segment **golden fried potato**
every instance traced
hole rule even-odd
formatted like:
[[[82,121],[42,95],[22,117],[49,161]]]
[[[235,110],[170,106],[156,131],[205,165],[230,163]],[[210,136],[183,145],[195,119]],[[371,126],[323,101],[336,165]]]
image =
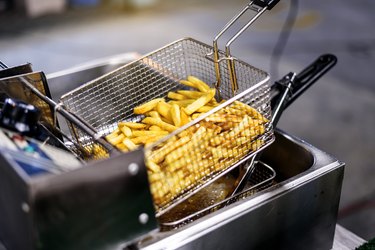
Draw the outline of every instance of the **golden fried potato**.
[[[150,117],[147,117],[141,121],[146,124],[155,125],[167,131],[172,132],[178,128],[178,127],[175,126],[170,124],[163,121],[161,121],[155,118]]]
[[[196,99],[200,97],[206,93],[204,92],[197,91],[185,90],[178,90],[177,93],[182,95],[186,97],[185,99]]]
[[[132,135],[132,131],[129,127],[125,126],[121,126],[120,129],[123,134],[128,137],[131,137]]]
[[[178,93],[172,92],[168,92],[168,96],[167,94],[168,98],[169,98],[173,100],[181,100],[188,99],[187,97]]]
[[[189,76],[188,75],[187,80],[195,85],[197,89],[198,89],[202,92],[207,92],[211,90],[211,88],[204,82],[196,77],[192,76]]]
[[[133,112],[136,114],[143,114],[147,113],[147,112],[152,110],[159,102],[164,101],[164,98],[157,98],[134,108]]]
[[[210,89],[207,93],[199,98],[191,104],[186,107],[185,109],[185,113],[189,115],[193,114],[196,111],[200,108],[207,104],[213,98],[214,98],[216,91],[215,89]]]
[[[119,129],[120,128],[123,126],[130,127],[128,128],[135,129],[143,129],[147,126],[145,124],[133,122],[119,122],[118,125]]]
[[[139,147],[133,142],[129,139],[127,138],[126,138],[121,142],[130,150],[135,150],[135,149]]]
[[[171,105],[163,101],[162,101],[158,103],[156,107],[156,111],[162,116],[166,119],[170,121],[172,121],[172,118],[170,114]]]
[[[180,127],[181,125],[181,116],[180,107],[176,104],[172,104],[172,106],[170,110],[170,114],[172,118],[173,122],[176,127]]]
[[[162,140],[170,133],[193,120],[205,114],[225,101],[223,100],[219,102],[215,99],[216,89],[212,88],[206,83],[194,76],[188,76],[186,81],[181,79],[180,83],[192,89],[186,90],[177,90],[168,92],[167,98],[156,98],[134,108],[134,113],[144,115],[142,122],[118,122],[118,128],[104,138],[124,152],[135,149],[141,146],[145,146],[147,171],[149,175],[150,188],[156,207],[167,204],[186,190],[214,172],[220,171],[234,164],[251,151],[258,150],[264,143],[262,136],[266,130],[265,123],[270,121],[255,109],[244,103],[236,101],[180,132],[171,138]]]

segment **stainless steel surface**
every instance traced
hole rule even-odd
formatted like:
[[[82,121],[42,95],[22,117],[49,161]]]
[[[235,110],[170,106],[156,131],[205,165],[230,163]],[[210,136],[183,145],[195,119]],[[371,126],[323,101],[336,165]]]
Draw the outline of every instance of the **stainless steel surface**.
[[[97,79],[82,86],[62,96],[61,100],[68,110],[80,117],[92,126],[102,135],[108,134],[116,128],[119,121],[139,121],[143,117],[133,115],[133,108],[140,104],[158,97],[166,97],[167,93],[183,87],[178,80],[185,79],[190,75],[198,77],[213,87],[215,82],[214,63],[205,56],[213,49],[209,46],[190,38],[186,38],[175,42]],[[222,64],[222,73],[221,97],[227,101],[162,139],[164,141],[184,131],[213,114],[231,105],[237,100],[250,105],[268,119],[270,119],[270,99],[268,82],[269,77],[265,72],[236,59],[237,76],[239,85],[238,94],[233,97],[227,66]],[[246,160],[253,154],[267,147],[274,140],[272,128],[268,121],[265,125],[266,131],[262,136],[254,139],[250,139],[246,142],[250,145],[258,139],[263,141],[264,145],[259,145],[253,150],[246,149],[239,160],[235,162],[224,159],[220,162],[222,166],[217,172],[208,174],[197,171],[196,182],[192,183],[189,188],[181,187],[184,192],[176,195],[172,199],[157,205],[158,215],[194,194],[198,190],[221,176]],[[85,136],[73,126],[72,134],[76,136],[76,140],[84,145],[92,144],[92,138]],[[158,146],[160,142],[145,149],[146,158]],[[177,174],[166,170],[164,173],[169,177]],[[191,159],[195,158],[194,152],[185,152],[191,155]],[[196,141],[195,148],[199,148],[201,141]],[[172,189],[169,185],[165,185],[166,188]],[[217,163],[212,162],[210,168]]]
[[[138,59],[141,56],[135,52],[130,52],[108,57],[102,58],[78,65],[72,67],[64,70],[45,75],[46,76],[50,90],[51,95],[54,100],[59,100],[62,95],[74,89],[79,87],[84,84],[108,73],[122,66]]]
[[[364,244],[366,241],[348,230],[340,225],[338,224],[337,223],[332,250],[352,250],[357,248]]]
[[[327,154],[303,141],[278,131],[275,143],[265,150],[262,159],[273,167],[278,174],[278,184],[204,217],[188,225],[173,231],[149,234],[134,243],[140,249],[272,249],[331,249],[333,241],[344,168],[344,164]]]
[[[280,184],[247,199],[238,202],[204,217],[191,224],[174,231],[165,233],[154,233],[146,235],[143,242],[139,242],[139,246],[146,248],[162,248],[167,246],[172,248],[215,249],[219,246],[230,249],[245,246],[240,244],[253,245],[265,240],[262,235],[277,237],[280,233],[284,238],[281,243],[276,241],[279,248],[284,247],[290,249],[298,243],[304,242],[308,246],[329,246],[332,234],[330,234],[331,225],[335,224],[337,204],[339,196],[343,165],[339,162],[317,149],[306,143],[281,132],[277,134],[277,141],[264,152],[264,160],[275,168],[278,173]],[[299,231],[309,231],[299,237],[299,242],[295,243],[294,233],[298,235]],[[315,237],[317,231],[324,236],[317,241]],[[260,237],[247,237],[243,239],[246,232]],[[290,232],[285,233],[284,226],[290,226]],[[314,199],[321,201],[324,197],[323,203],[314,203]],[[237,232],[240,226],[242,234],[228,232]],[[265,226],[268,232],[261,233]],[[102,163],[107,166],[111,160]],[[297,202],[301,202],[302,206],[298,208]],[[308,219],[304,218],[306,214],[310,215]],[[225,244],[231,242],[230,246]],[[155,238],[150,240],[150,236]],[[244,227],[248,230],[243,231]],[[252,242],[248,242],[251,238]]]
[[[0,149],[0,188],[0,213],[4,216],[0,216],[0,239],[9,250],[56,249],[102,249],[115,248],[127,241],[132,240],[157,228],[154,207],[148,185],[147,173],[144,163],[142,150],[138,150],[103,161],[97,161],[75,170],[59,174],[44,174],[32,176],[27,175],[12,157]],[[33,162],[38,166],[42,162],[29,156],[29,162]]]
[[[266,247],[281,249],[328,249],[332,246],[333,230],[336,220],[337,210],[340,193],[344,165],[332,157],[303,141],[278,131],[275,143],[265,150],[262,160],[276,169],[278,176],[278,184],[251,197],[246,198],[206,216],[188,225],[173,231],[161,233],[154,232],[144,235],[134,242],[141,248],[150,249],[216,249],[250,248],[259,244]],[[107,167],[111,160],[101,162]]]
[[[276,176],[276,172],[273,168],[262,162],[258,162],[253,165],[254,167],[254,172],[245,184],[244,189],[235,196],[230,195],[228,198],[215,202],[209,206],[204,207],[200,207],[196,212],[190,213],[186,216],[180,216],[177,220],[176,216],[173,220],[169,219],[169,221],[162,221],[162,217],[159,218],[159,223],[162,231],[167,231],[178,228],[194,221],[202,217],[211,213],[240,200],[244,198],[254,194],[274,184],[274,180]],[[188,204],[187,206],[192,205],[190,204],[197,205],[199,204],[193,204],[197,202],[199,203],[204,201],[202,199],[208,200],[212,198],[208,192],[213,192],[212,188],[209,186],[207,191],[204,189],[197,193],[198,197],[196,199],[193,195],[189,200],[193,200],[193,203]],[[175,211],[180,215],[182,211],[178,210],[182,208],[178,206],[162,216],[167,219],[171,212],[172,216]],[[203,195],[199,193],[203,191]],[[206,197],[201,197],[206,194]],[[213,186],[214,188],[220,186]]]
[[[338,224],[336,224],[335,236],[334,237],[332,250],[352,250],[360,246],[366,242],[366,241],[345,228]],[[3,245],[0,240],[0,250],[7,250]]]

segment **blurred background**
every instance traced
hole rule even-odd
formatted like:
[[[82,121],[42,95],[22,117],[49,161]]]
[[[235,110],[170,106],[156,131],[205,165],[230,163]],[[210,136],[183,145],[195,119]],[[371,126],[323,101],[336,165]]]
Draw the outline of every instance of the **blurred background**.
[[[332,53],[338,57],[338,63],[333,69],[302,96],[284,113],[278,127],[290,134],[297,136],[346,163],[346,167],[340,207],[338,223],[367,240],[375,237],[375,85],[373,74],[375,67],[375,34],[374,30],[375,16],[375,0],[333,0],[329,1],[319,0],[311,1],[283,0],[271,11],[265,14],[233,44],[232,55],[270,73],[273,81],[292,71],[299,72],[323,53]],[[243,0],[187,0],[183,1],[171,0],[0,0],[0,60],[10,66],[31,62],[35,70],[40,70],[49,74],[98,59],[129,52],[135,52],[141,55],[157,49],[180,38],[191,37],[211,45],[214,35],[248,2]],[[238,24],[245,24],[247,18],[242,18]],[[287,21],[293,24],[291,28],[286,26]],[[230,37],[230,32],[220,45],[224,45],[225,39]]]

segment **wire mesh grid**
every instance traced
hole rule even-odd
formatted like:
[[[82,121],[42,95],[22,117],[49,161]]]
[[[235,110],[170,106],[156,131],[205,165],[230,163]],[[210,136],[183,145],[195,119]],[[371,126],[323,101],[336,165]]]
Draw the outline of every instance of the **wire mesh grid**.
[[[268,83],[269,77],[265,72],[236,59],[236,67],[239,89],[237,95],[233,96],[227,68],[225,63],[220,64],[222,75],[222,82],[220,88],[220,95],[225,101],[210,111],[170,134],[160,141],[145,149],[146,161],[149,168],[151,189],[157,212],[161,214],[188,197],[201,188],[247,159],[273,141],[273,132],[269,120],[271,116],[270,103],[270,96]],[[141,121],[145,116],[132,114],[134,107],[153,99],[167,96],[168,92],[187,88],[178,82],[191,75],[195,76],[207,83],[213,88],[216,80],[213,60],[206,55],[212,51],[212,47],[190,38],[186,38],[173,43],[103,76],[63,96],[61,100],[68,110],[79,116],[102,134],[105,135],[116,129],[118,121]],[[91,145],[90,138],[81,139],[85,136],[72,125],[72,133],[78,142],[84,141],[86,145]],[[165,145],[172,145],[173,150],[168,149],[165,154]],[[150,163],[155,163],[157,169],[151,169]],[[224,119],[218,122],[214,117]],[[259,113],[263,119],[256,117]]]
[[[253,173],[249,179],[244,191],[235,196],[224,199],[209,206],[202,208],[200,204],[206,202],[201,199],[207,199],[207,194],[201,195],[197,194],[197,198],[194,197],[188,201],[179,205],[179,206],[166,213],[161,217],[159,219],[162,231],[169,231],[186,225],[206,215],[214,212],[237,201],[247,198],[273,185],[276,174],[275,170],[268,165],[262,162],[257,162]],[[218,185],[213,188],[221,187]],[[207,192],[212,192],[212,190],[208,190]]]

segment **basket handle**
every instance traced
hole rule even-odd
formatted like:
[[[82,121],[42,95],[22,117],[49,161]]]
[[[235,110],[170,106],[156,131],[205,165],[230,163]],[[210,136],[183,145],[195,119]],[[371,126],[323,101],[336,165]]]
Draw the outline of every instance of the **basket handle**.
[[[233,95],[235,95],[238,89],[237,79],[235,69],[235,58],[231,56],[230,47],[233,42],[249,27],[267,10],[271,9],[277,4],[279,0],[254,0],[247,4],[237,15],[232,18],[216,36],[213,41],[213,57],[215,69],[216,79],[215,87],[218,91],[221,84],[221,76],[220,67],[219,63],[223,60],[227,61],[228,68],[230,80],[232,88]],[[218,40],[241,16],[249,10],[256,12],[254,16],[233,36],[228,41],[225,46],[225,57],[221,58],[219,55]]]

